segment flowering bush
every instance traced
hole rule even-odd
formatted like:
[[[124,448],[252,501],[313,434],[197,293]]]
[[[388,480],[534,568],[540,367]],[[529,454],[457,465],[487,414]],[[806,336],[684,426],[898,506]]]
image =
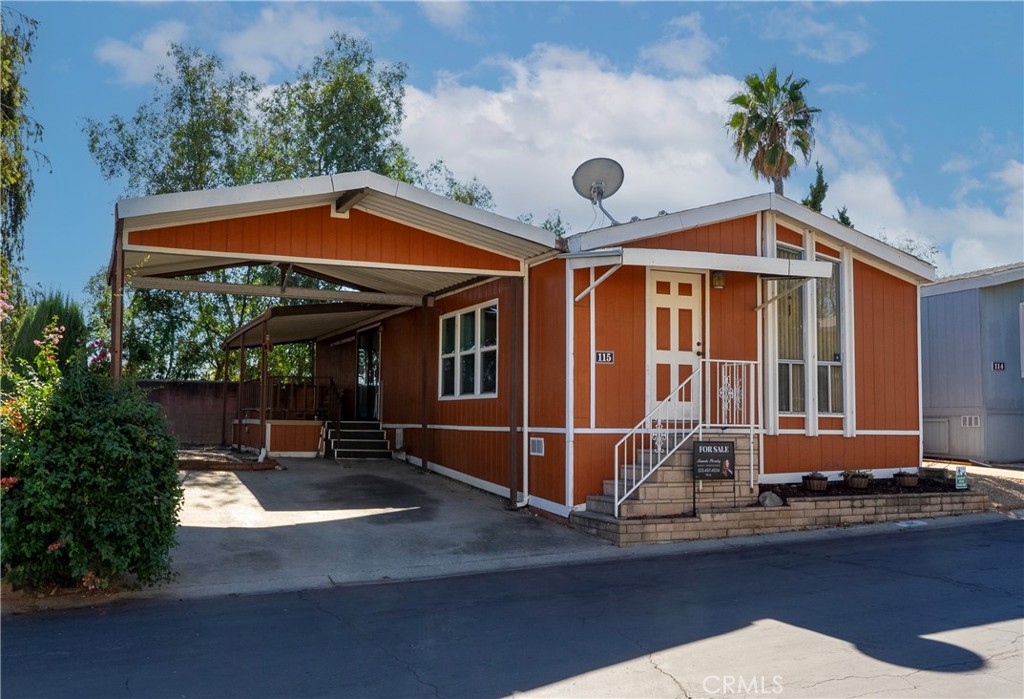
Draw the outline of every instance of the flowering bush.
[[[88,589],[104,588],[113,578],[126,577],[143,584],[158,581],[170,574],[170,557],[182,496],[177,470],[175,441],[167,432],[159,411],[135,386],[113,382],[102,369],[89,370],[82,355],[60,367],[55,349],[61,338],[60,326],[52,322],[43,333],[34,367],[22,366],[19,374],[9,373],[13,388],[0,405],[0,428],[4,432],[0,452],[0,524],[2,569],[5,579],[15,584],[79,584]]]

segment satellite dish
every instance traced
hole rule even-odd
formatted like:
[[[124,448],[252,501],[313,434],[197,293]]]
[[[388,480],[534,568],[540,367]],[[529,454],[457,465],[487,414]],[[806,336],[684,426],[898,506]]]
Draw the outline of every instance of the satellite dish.
[[[600,157],[591,159],[581,164],[574,173],[572,179],[573,185],[577,193],[599,207],[603,214],[615,225],[620,225],[603,207],[602,201],[616,193],[623,183],[624,173],[622,166],[617,162],[609,158]]]

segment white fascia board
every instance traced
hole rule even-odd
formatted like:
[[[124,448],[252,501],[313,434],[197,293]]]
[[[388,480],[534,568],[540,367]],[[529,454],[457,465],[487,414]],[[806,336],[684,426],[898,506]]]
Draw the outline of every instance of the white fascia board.
[[[667,268],[703,269],[752,273],[775,277],[818,278],[827,278],[831,276],[831,264],[824,262],[761,257],[757,256],[640,248],[626,248],[621,251],[621,263],[627,265]]]
[[[1018,267],[988,274],[957,278],[946,281],[938,280],[921,288],[921,297],[928,297],[967,290],[985,288],[1015,282],[1024,281],[1024,264]]]
[[[116,215],[120,220],[145,216],[258,203],[265,202],[269,205],[291,199],[329,195],[335,192],[331,176],[321,176],[311,178],[196,191],[163,194],[119,200],[116,205]]]
[[[750,215],[766,209],[770,207],[770,195],[762,194],[677,212],[635,222],[617,225],[577,234],[567,239],[570,251],[575,252],[615,246],[625,243]]]
[[[567,261],[569,269],[580,269],[590,267],[599,267],[622,264],[622,248],[608,248],[604,249],[573,253],[568,253],[558,256]]]
[[[410,184],[380,178],[398,184],[393,192],[383,192],[405,201],[484,227],[554,249],[559,247],[558,235],[540,227],[527,224],[425,190]]]
[[[913,275],[919,283],[933,280],[935,276],[935,268],[930,264],[864,233],[844,225],[829,217],[809,209],[801,204],[778,195],[772,194],[772,209],[795,222],[814,228],[832,238]]]

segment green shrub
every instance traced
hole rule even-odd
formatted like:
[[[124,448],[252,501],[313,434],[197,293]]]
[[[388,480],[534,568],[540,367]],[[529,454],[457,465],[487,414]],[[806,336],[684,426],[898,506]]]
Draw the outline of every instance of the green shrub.
[[[36,343],[49,325],[59,325],[64,328],[57,346],[56,357],[59,366],[63,366],[79,349],[85,341],[88,332],[82,311],[77,302],[59,292],[51,292],[36,303],[26,309],[14,333],[11,359],[17,364],[20,358],[31,363],[38,351]],[[19,371],[18,367],[14,366],[15,371]]]
[[[5,579],[13,584],[81,584],[89,588],[104,587],[115,577],[148,585],[170,576],[170,555],[183,493],[178,477],[175,439],[168,434],[158,409],[136,388],[126,382],[114,384],[105,371],[87,369],[82,358],[68,362],[62,372],[56,356],[59,328],[47,327],[34,368],[23,363],[22,376],[13,378],[15,389],[2,403],[3,442],[0,446],[2,547],[0,554]]]

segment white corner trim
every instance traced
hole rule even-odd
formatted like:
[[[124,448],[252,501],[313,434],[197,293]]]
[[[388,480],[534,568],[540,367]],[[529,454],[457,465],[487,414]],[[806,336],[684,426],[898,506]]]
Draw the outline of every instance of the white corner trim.
[[[852,250],[846,246],[840,248],[841,256],[841,295],[840,312],[843,318],[841,343],[843,355],[842,360],[844,411],[844,436],[853,437],[856,433],[856,416],[857,412],[856,397],[856,331],[854,298],[855,300],[854,286],[855,282]]]

